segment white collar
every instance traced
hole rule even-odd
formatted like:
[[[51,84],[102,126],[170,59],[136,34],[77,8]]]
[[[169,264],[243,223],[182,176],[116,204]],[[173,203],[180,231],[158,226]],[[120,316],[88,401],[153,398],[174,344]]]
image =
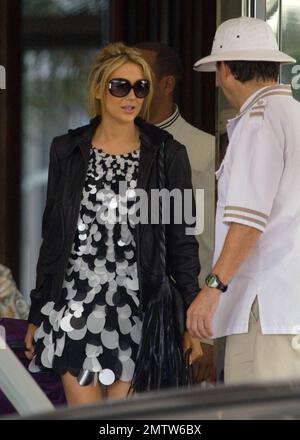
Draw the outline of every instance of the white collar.
[[[179,110],[178,106],[175,103],[174,106],[174,111],[170,117],[158,124],[156,124],[156,126],[162,129],[165,129],[169,127],[181,116]]]

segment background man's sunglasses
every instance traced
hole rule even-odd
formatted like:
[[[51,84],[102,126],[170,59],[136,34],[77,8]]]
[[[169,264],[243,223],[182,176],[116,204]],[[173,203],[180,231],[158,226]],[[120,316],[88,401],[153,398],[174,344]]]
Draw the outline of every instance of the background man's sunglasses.
[[[128,95],[133,88],[134,93],[137,98],[145,98],[149,94],[150,88],[150,81],[146,80],[140,80],[136,81],[133,85],[126,79],[120,78],[114,78],[109,81],[108,87],[109,91],[113,96],[118,97],[124,97]]]

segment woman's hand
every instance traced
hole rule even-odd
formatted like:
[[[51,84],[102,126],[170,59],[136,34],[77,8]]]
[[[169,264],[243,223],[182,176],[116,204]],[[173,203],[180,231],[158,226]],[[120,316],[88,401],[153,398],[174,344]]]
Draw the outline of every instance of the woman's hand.
[[[211,383],[216,383],[216,376],[215,353],[215,349],[214,345],[212,345],[202,342],[201,344],[203,352],[203,356],[198,361],[193,364],[193,375],[197,383],[200,383],[204,381],[207,381]]]
[[[187,330],[184,334],[184,353],[191,347],[191,352],[189,362],[192,366],[193,372],[193,376],[196,383],[200,383],[203,381],[208,381],[212,383],[216,383],[216,371],[214,351],[214,346],[206,343],[201,343],[199,339],[191,336]]]
[[[200,341],[198,338],[193,338],[188,331],[185,331],[184,336],[183,344],[184,354],[190,347],[191,349],[191,353],[189,359],[189,361],[190,365],[196,363],[194,362],[198,362],[201,357],[202,357],[203,353]]]
[[[38,327],[35,325],[29,322],[25,338],[25,343],[26,347],[25,356],[30,360],[33,358],[35,349],[34,344],[34,334]]]

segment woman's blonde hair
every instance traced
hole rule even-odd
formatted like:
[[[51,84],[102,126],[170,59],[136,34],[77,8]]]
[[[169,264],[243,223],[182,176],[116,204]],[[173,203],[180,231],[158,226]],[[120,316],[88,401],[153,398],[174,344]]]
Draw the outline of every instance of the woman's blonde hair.
[[[110,43],[99,51],[97,55],[89,76],[88,85],[88,108],[91,118],[102,114],[109,79],[114,71],[126,63],[133,63],[141,67],[143,74],[143,79],[148,79],[151,83],[151,71],[149,66],[145,60],[141,56],[139,51],[135,48],[126,46],[123,42],[119,42],[115,43]],[[149,110],[153,92],[152,83],[150,87],[150,92],[145,99],[140,114],[140,116],[147,121],[149,118]],[[96,94],[101,97],[100,98],[96,98]]]

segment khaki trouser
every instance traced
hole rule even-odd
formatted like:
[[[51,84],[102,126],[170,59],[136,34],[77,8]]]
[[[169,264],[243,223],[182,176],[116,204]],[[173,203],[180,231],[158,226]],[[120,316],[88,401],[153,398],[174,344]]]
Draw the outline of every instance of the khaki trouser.
[[[300,340],[299,335],[262,335],[259,317],[258,302],[256,298],[252,306],[249,322],[249,332],[246,334],[240,334],[227,336],[226,340],[225,361],[224,373],[225,375],[225,384],[229,384],[256,383],[262,381],[283,381],[300,378],[300,349],[293,348],[292,343],[294,337],[294,344]]]

